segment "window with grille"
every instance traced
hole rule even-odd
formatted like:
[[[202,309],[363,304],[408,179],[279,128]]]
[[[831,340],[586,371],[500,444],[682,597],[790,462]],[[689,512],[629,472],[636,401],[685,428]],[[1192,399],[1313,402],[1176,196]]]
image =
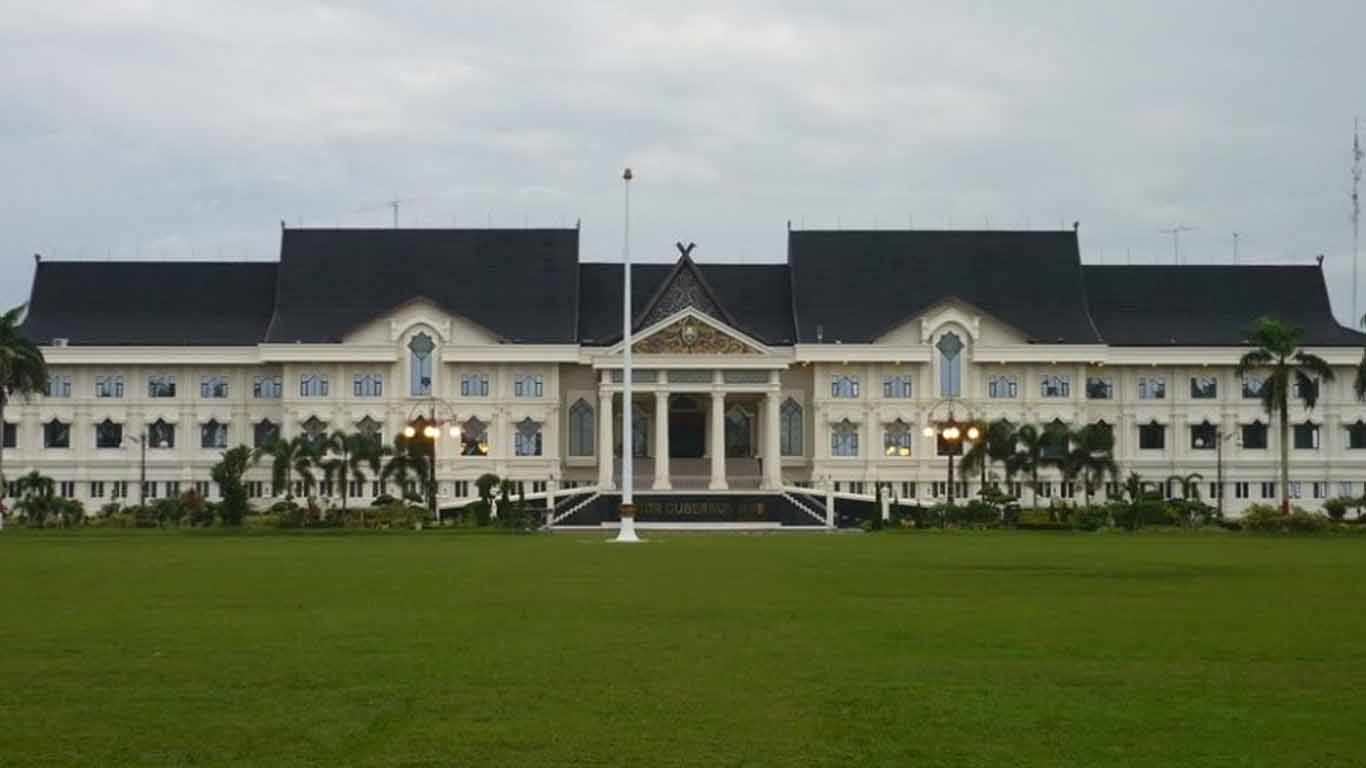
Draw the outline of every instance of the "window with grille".
[[[780,454],[784,456],[802,456],[804,451],[804,423],[802,406],[793,398],[787,398],[780,407]]]
[[[846,419],[841,422],[833,425],[831,432],[831,443],[832,455],[838,457],[858,457],[858,431],[856,426]]]
[[[1014,399],[1018,397],[1018,377],[1013,375],[999,375],[988,378],[988,397],[995,399]]]

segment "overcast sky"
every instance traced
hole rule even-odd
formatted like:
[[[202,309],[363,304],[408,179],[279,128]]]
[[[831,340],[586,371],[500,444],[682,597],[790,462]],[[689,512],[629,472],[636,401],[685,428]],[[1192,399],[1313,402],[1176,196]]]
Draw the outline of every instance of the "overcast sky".
[[[621,168],[633,167],[633,253],[642,260],[671,260],[674,240],[696,240],[699,261],[782,261],[787,227],[1059,228],[1080,220],[1083,257],[1091,263],[1172,261],[1172,238],[1159,231],[1182,224],[1181,255],[1191,262],[1231,262],[1235,230],[1244,262],[1309,262],[1323,252],[1339,318],[1351,315],[1350,161],[1353,116],[1366,113],[1366,2],[1289,2],[1061,3],[832,2],[410,3],[197,2],[10,0],[0,18],[0,266],[0,299],[13,304],[27,297],[34,252],[61,259],[276,259],[280,226],[390,226],[395,196],[404,226],[582,226],[582,258],[601,261],[621,258]]]

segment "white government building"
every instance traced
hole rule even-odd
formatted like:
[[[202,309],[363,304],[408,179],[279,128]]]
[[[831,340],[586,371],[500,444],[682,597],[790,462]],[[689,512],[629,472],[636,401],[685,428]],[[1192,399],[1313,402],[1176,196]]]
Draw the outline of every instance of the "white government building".
[[[697,263],[681,245],[675,261],[633,267],[634,362],[633,455],[640,516],[766,519],[795,523],[833,522],[832,499],[856,502],[884,482],[890,495],[930,503],[946,495],[947,460],[923,429],[948,417],[1075,425],[1104,421],[1115,429],[1118,465],[1154,481],[1199,471],[1207,499],[1216,492],[1216,463],[1222,463],[1228,511],[1277,498],[1278,432],[1256,398],[1258,384],[1232,374],[1256,318],[1273,315],[1304,330],[1304,344],[1340,370],[1312,412],[1295,407],[1290,491],[1303,502],[1362,491],[1366,476],[1366,406],[1354,398],[1350,384],[1366,338],[1333,318],[1321,266],[1083,266],[1076,231],[789,231],[786,264]],[[610,521],[620,490],[622,265],[580,262],[577,229],[286,229],[278,263],[38,261],[24,331],[42,345],[52,374],[48,393],[6,410],[5,465],[9,479],[37,469],[93,509],[110,500],[137,501],[144,471],[148,499],[196,488],[216,497],[208,472],[225,447],[327,430],[376,430],[386,442],[421,417],[443,425],[436,447],[439,503],[454,506],[475,493],[473,480],[488,471],[521,482],[533,498],[548,496],[560,523]],[[254,469],[249,493],[260,501],[278,493],[265,466]],[[1047,472],[1040,500],[1082,495]],[[383,490],[369,480],[348,490],[363,502]],[[977,492],[979,478],[956,487],[958,497]]]

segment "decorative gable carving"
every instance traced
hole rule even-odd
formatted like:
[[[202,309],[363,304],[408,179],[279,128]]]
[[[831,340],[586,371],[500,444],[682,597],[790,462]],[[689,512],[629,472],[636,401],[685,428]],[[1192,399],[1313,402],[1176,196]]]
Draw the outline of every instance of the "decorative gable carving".
[[[759,354],[757,350],[744,342],[705,323],[685,317],[632,344],[633,352],[645,354]]]
[[[699,279],[693,269],[681,269],[676,272],[673,279],[646,314],[637,323],[638,327],[646,327],[662,320],[690,307],[719,320],[725,320],[725,315]]]

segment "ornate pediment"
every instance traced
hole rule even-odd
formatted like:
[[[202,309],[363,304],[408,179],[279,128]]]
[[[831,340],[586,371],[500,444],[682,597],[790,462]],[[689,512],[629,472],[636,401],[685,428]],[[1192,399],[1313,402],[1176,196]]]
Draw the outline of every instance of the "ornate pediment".
[[[684,317],[668,325],[654,333],[633,343],[632,348],[634,353],[649,354],[759,354],[757,350],[749,344],[710,325],[691,317]]]

